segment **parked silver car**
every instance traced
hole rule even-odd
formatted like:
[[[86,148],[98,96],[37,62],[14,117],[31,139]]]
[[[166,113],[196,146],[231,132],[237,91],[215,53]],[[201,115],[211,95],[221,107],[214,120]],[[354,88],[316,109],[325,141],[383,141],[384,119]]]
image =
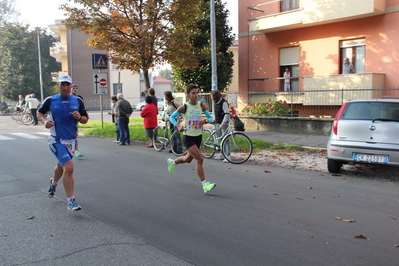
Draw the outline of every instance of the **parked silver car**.
[[[158,110],[163,110],[164,108],[164,98],[160,97],[157,97],[158,101],[157,108],[158,106]],[[144,107],[146,104],[145,100],[144,102],[140,102],[140,103],[136,105],[135,109],[139,111],[141,111]]]
[[[399,100],[393,99],[376,99],[374,100],[355,100],[344,103],[337,113],[333,123],[331,132],[327,146],[328,168],[329,172],[334,173],[339,173],[343,164],[356,164],[360,163],[367,164],[376,164],[399,165]]]

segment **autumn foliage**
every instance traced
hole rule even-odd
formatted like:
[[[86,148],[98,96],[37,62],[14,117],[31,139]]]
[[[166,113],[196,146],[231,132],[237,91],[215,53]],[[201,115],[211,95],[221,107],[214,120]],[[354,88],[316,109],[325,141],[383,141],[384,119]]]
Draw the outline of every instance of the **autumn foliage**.
[[[191,31],[195,30],[193,27],[200,0],[92,0],[74,0],[81,7],[74,7],[67,4],[61,6],[61,9],[66,11],[68,16],[66,23],[70,29],[77,29],[91,36],[87,42],[89,46],[99,50],[109,51],[109,60],[122,69],[128,69],[134,71],[143,71],[147,87],[149,87],[148,70],[157,65],[167,61],[172,64],[178,64],[181,59],[177,60],[175,55],[184,56],[190,56],[194,48],[187,42]]]

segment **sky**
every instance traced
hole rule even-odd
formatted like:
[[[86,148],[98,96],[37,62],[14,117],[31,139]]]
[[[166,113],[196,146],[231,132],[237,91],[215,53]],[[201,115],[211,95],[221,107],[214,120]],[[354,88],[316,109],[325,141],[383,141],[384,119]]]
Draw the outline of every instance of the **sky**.
[[[20,13],[19,22],[30,24],[32,28],[37,27],[47,27],[54,24],[55,20],[62,19],[65,17],[63,15],[64,11],[58,10],[58,7],[63,4],[66,3],[70,4],[70,2],[65,0],[15,0],[15,9]],[[238,0],[223,0],[223,2],[227,2],[226,8],[230,11],[229,24],[233,29],[232,33],[236,33],[236,39],[238,35]]]

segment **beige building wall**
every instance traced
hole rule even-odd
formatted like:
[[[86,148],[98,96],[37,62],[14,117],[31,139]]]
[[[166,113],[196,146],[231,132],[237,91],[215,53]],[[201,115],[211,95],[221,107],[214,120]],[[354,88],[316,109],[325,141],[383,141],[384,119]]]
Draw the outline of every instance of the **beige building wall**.
[[[238,57],[239,49],[238,51],[239,42],[237,41],[228,49],[233,52],[234,55],[233,60],[234,58],[233,73],[232,83],[231,83],[229,89],[228,87],[228,92],[238,92],[239,90],[239,55]]]

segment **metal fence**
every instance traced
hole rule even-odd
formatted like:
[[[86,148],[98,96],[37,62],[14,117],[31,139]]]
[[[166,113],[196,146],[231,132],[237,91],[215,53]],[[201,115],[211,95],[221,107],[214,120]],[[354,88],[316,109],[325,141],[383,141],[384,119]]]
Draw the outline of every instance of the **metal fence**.
[[[240,112],[247,106],[251,106],[257,103],[265,103],[271,100],[281,101],[286,103],[290,109],[290,114],[280,114],[276,113],[270,114],[261,114],[245,113],[248,115],[258,115],[271,116],[280,115],[290,117],[312,117],[329,118],[334,117],[336,113],[342,104],[347,101],[359,99],[394,98],[399,99],[399,88],[383,89],[363,89],[359,88],[353,89],[312,89],[286,92],[282,91],[262,91],[240,92],[229,92],[225,93],[225,99]],[[100,99],[84,99],[86,110],[100,110],[101,103],[103,110],[110,110],[110,98],[104,96],[100,104]],[[200,100],[204,101],[208,106],[211,113],[212,111],[212,103],[210,93],[201,93]],[[6,101],[9,108],[13,108],[17,102]]]
[[[102,109],[105,110],[110,110],[111,99],[108,97],[102,97],[102,101],[99,100],[101,99],[84,99],[85,108],[88,110],[100,110],[101,105],[100,105],[102,102]]]
[[[255,114],[258,115],[272,116],[279,115],[290,117],[312,117],[329,118],[334,117],[341,105],[345,102],[352,100],[360,99],[395,98],[399,99],[399,91],[398,87],[393,89],[329,89],[309,90],[285,92],[281,91],[265,92],[229,92],[225,94],[225,99],[240,112],[245,107],[254,105],[256,103],[265,103],[271,100],[274,100],[284,102],[290,107],[290,114],[280,114],[276,113],[270,114]],[[201,99],[208,104],[209,108],[211,111],[212,105],[211,99],[209,93],[200,94]],[[249,115],[254,115],[251,113],[245,113]]]

